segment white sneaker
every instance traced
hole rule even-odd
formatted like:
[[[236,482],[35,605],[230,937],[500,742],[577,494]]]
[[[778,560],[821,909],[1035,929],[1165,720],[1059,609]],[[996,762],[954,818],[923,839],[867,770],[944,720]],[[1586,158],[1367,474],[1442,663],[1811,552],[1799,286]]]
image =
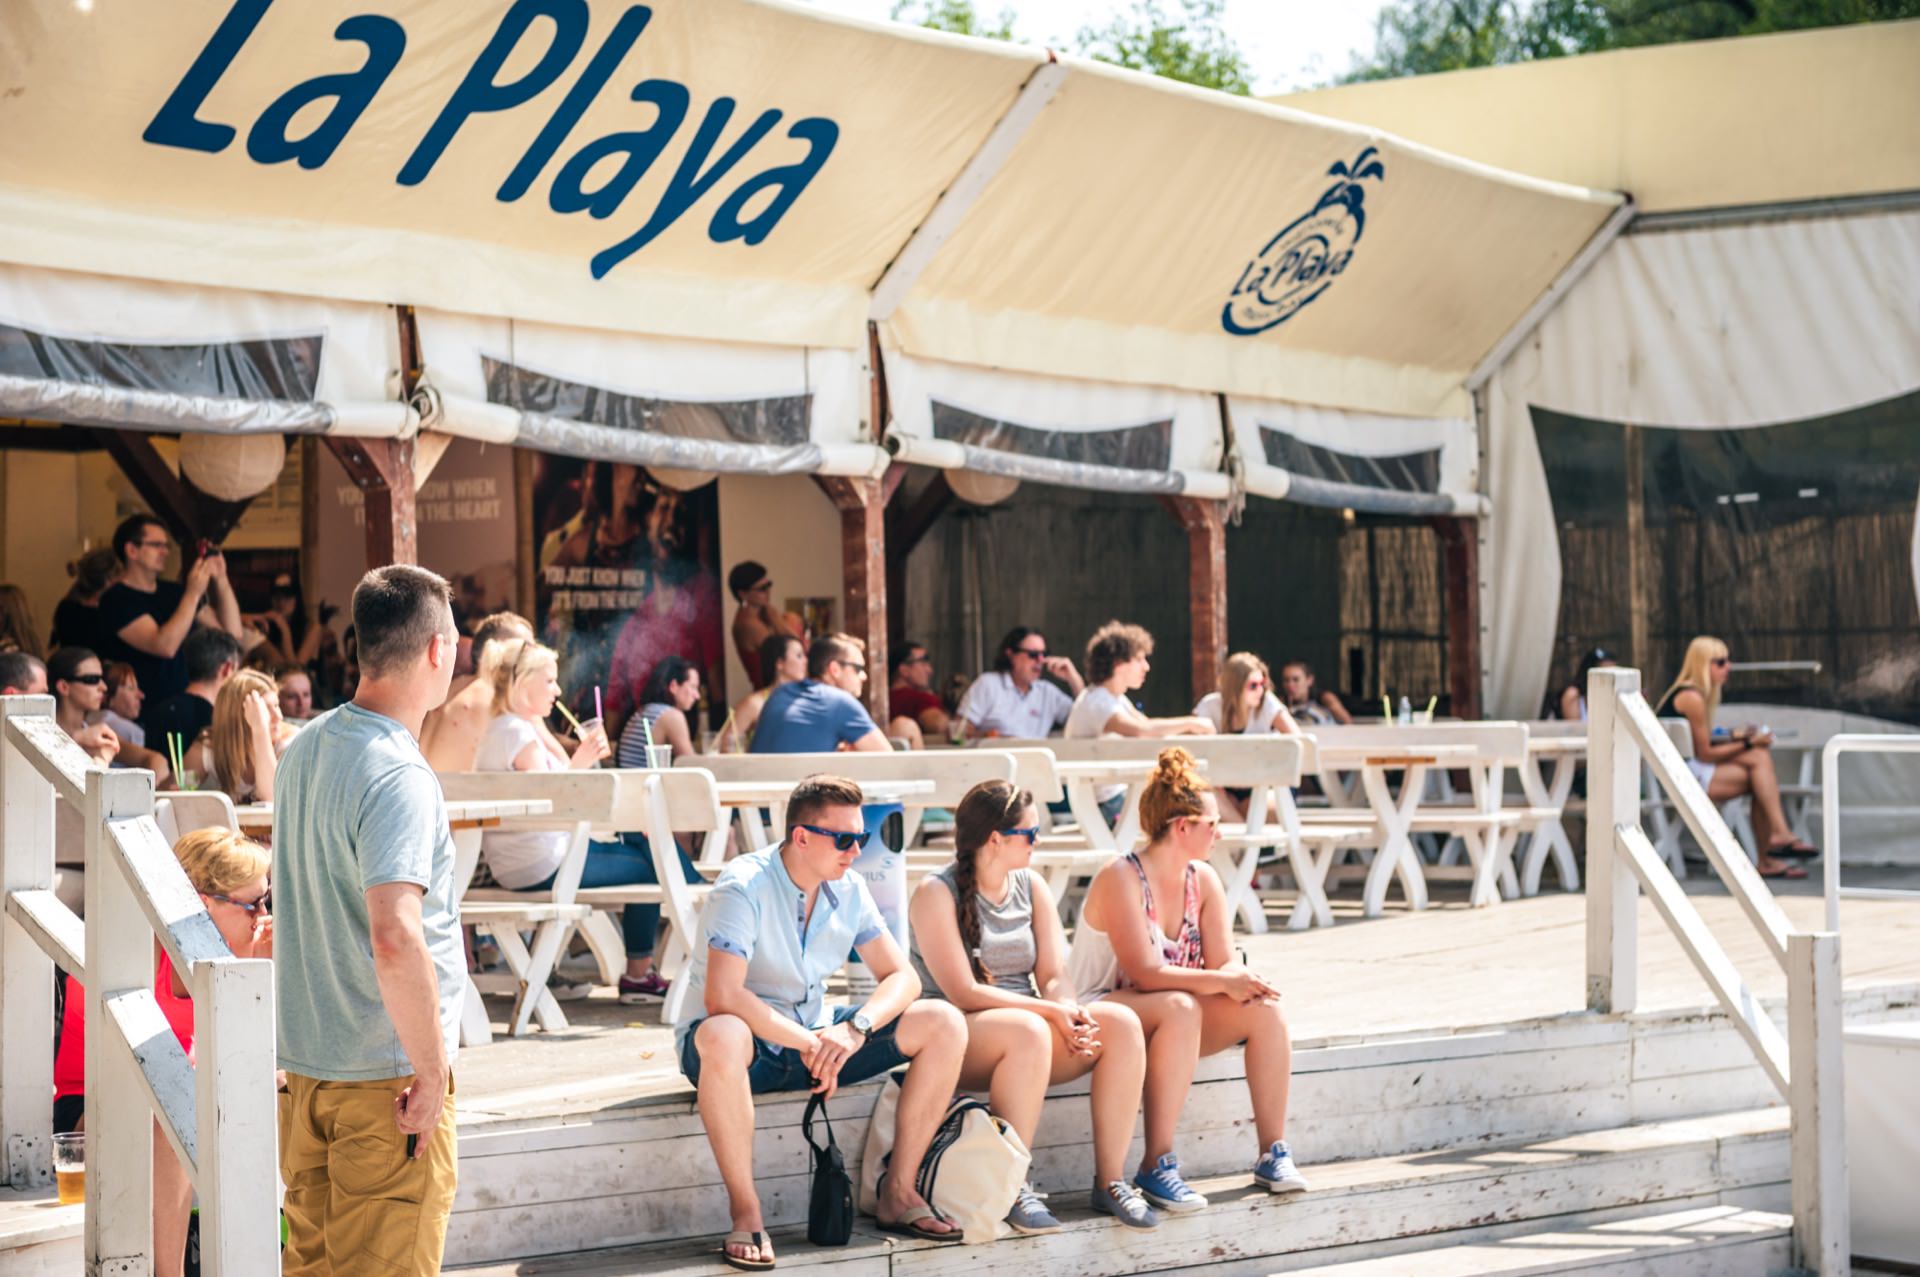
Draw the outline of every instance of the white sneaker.
[[[548,979],[547,989],[557,1002],[566,1002],[584,1000],[591,994],[593,987],[591,982],[571,980],[556,973]]]

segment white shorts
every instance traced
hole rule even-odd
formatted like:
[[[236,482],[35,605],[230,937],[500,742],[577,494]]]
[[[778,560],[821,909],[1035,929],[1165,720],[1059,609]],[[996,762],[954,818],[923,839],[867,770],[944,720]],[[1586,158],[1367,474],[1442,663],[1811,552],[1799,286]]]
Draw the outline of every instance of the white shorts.
[[[1716,763],[1690,758],[1686,760],[1688,767],[1700,784],[1703,789],[1709,788],[1717,767]]]

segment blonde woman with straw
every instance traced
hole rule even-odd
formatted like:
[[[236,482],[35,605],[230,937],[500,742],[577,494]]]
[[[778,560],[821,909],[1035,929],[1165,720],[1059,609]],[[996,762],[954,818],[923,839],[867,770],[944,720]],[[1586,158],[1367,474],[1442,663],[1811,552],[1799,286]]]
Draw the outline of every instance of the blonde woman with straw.
[[[1761,846],[1757,867],[1763,878],[1805,879],[1806,871],[1786,861],[1817,856],[1819,850],[1793,835],[1782,809],[1778,777],[1770,748],[1775,738],[1770,732],[1749,726],[1729,734],[1716,735],[1712,722],[1731,668],[1729,649],[1721,639],[1699,635],[1688,646],[1679,675],[1661,699],[1660,707],[1688,720],[1694,753],[1687,765],[1716,805],[1744,795],[1752,795],[1754,832]]]

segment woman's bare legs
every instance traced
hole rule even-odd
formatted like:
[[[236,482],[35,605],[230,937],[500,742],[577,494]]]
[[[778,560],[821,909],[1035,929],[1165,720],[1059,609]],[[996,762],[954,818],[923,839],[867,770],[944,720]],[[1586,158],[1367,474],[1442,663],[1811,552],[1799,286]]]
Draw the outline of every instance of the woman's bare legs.
[[[187,1174],[155,1120],[152,1145],[155,1274],[159,1277],[179,1277],[184,1271],[184,1260],[194,1190]]]
[[[1761,848],[1757,866],[1762,873],[1773,874],[1785,869],[1785,862],[1767,853],[1795,842],[1782,808],[1778,779],[1771,751],[1763,748],[1750,748],[1716,766],[1708,791],[1709,798],[1718,803],[1751,794],[1756,840]]]
[[[1048,1082],[1048,1075],[1034,1068],[1032,1063],[1053,1051],[1054,1030],[1037,1014],[1021,1009],[997,1008],[967,1014],[968,1043],[961,1067],[960,1086],[966,1090],[987,1090],[992,1111],[1007,1121],[1031,1150]]]
[[[1092,1072],[1090,1095],[1097,1185],[1124,1179],[1124,1160],[1142,1104],[1147,1057],[1143,1025],[1133,1008],[1104,998],[1087,1006],[1099,1026],[1099,1053],[1093,1058],[1071,1054],[1064,1040],[1055,1032],[1051,1082],[1056,1084]]]
[[[1199,1001],[1185,992],[1124,990],[1108,994],[1103,1000],[1132,1008],[1140,1021],[1145,1037],[1145,1081],[1143,1103],[1145,1126],[1145,1146],[1140,1170],[1150,1172],[1162,1155],[1172,1152],[1180,1114],[1186,1100],[1200,1052],[1201,1018]]]
[[[1241,1003],[1220,994],[1199,999],[1202,1017],[1201,1055],[1210,1055],[1245,1042],[1245,1075],[1252,1102],[1256,1132],[1262,1154],[1275,1142],[1285,1140],[1285,1124],[1291,1077],[1291,1040],[1285,1019],[1278,1002]]]

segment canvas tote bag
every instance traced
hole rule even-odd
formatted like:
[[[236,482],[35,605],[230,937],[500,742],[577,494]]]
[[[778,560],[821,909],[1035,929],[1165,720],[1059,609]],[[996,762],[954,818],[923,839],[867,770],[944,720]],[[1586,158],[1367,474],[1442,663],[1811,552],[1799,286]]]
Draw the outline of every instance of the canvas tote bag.
[[[950,1104],[919,1171],[915,1187],[922,1197],[959,1229],[968,1244],[989,1242],[1012,1233],[1004,1220],[1026,1178],[1032,1155],[1011,1127],[977,1100],[957,1096]],[[898,1077],[889,1075],[871,1118],[860,1171],[859,1207],[865,1214],[877,1214],[878,1182],[891,1156],[900,1092]]]

